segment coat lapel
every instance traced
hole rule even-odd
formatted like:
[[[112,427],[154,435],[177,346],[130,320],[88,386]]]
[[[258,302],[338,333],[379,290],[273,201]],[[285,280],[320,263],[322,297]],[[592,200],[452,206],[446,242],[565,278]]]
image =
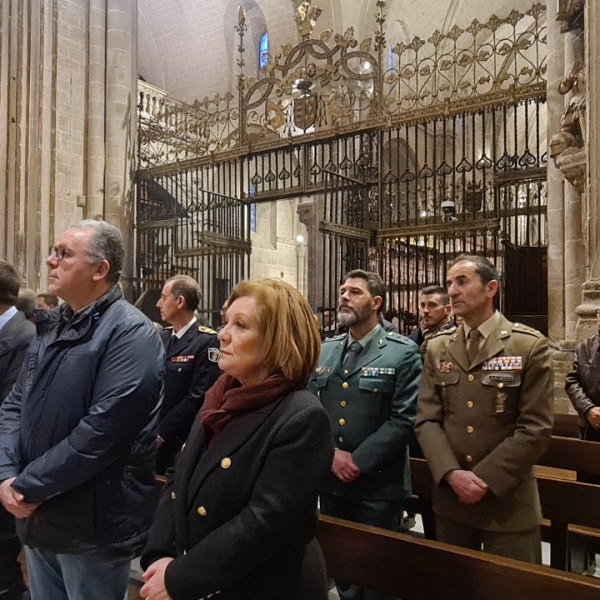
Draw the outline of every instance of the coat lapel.
[[[12,316],[0,331],[0,356],[11,350],[14,343],[12,338],[15,338],[25,319],[22,313],[18,312]]]
[[[275,402],[265,407],[238,417],[231,421],[212,444],[205,451],[200,458],[200,452],[204,443],[204,436],[202,430],[194,444],[186,460],[186,468],[183,473],[184,480],[188,481],[186,503],[187,509],[191,510],[201,487],[210,473],[215,469],[222,468],[221,463],[223,459],[228,458],[238,450],[255,432],[264,422],[279,403]]]
[[[504,338],[509,336],[513,325],[503,317],[498,327],[494,330],[481,346],[472,364],[470,364],[468,359],[465,340],[464,329],[462,324],[452,336],[447,348],[448,352],[465,372],[480,365],[487,360],[500,353],[505,349]]]
[[[385,335],[381,335],[372,339],[366,346],[360,354],[357,362],[352,372],[347,375],[347,377],[351,377],[355,373],[374,361],[381,357],[382,353],[381,348],[387,345],[387,341],[385,339]],[[383,333],[383,328],[381,332]]]
[[[345,336],[342,341],[332,354],[333,363],[337,365],[337,369],[339,374],[342,378],[347,379],[367,365],[381,357],[383,348],[388,344],[385,335],[385,331],[381,328],[380,335],[370,340],[360,354],[354,368],[348,373],[345,372],[343,362],[345,349],[348,342],[348,336]]]
[[[454,361],[460,366],[463,371],[468,371],[470,366],[467,353],[463,326],[461,325],[451,337],[447,347],[447,351]]]

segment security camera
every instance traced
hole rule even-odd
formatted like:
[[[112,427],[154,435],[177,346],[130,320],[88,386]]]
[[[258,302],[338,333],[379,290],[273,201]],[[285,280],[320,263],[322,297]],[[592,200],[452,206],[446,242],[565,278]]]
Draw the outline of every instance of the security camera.
[[[441,202],[441,208],[443,217],[443,221],[450,223],[456,222],[459,220],[455,216],[455,202],[452,200],[445,200]]]
[[[455,212],[455,202],[452,200],[444,200],[441,204],[441,208],[444,215],[453,215]]]

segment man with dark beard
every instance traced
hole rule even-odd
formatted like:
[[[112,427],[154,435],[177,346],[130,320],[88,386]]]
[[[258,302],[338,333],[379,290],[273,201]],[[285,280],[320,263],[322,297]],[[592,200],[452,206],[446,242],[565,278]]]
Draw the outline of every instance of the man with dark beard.
[[[318,395],[329,415],[336,448],[330,477],[322,494],[320,504],[322,513],[391,530],[396,529],[404,500],[411,494],[408,467],[408,445],[413,431],[422,360],[417,345],[397,333],[384,331],[377,318],[384,307],[386,289],[378,274],[355,269],[346,275],[340,289],[337,322],[348,327],[348,333],[323,341],[318,365],[309,382],[309,389]],[[368,590],[337,582],[340,600],[358,599],[371,600],[385,597]]]

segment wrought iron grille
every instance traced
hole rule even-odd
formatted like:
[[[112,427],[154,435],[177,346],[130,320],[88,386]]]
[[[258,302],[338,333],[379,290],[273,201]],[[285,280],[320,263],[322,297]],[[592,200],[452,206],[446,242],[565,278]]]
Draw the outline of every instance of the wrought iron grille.
[[[303,33],[303,41],[272,56],[260,78],[246,77],[244,57],[245,20],[240,16],[238,97],[227,94],[185,106],[147,90],[141,94],[137,217],[139,292],[159,285],[174,272],[186,272],[200,280],[205,296],[203,309],[215,315],[233,284],[249,275],[250,245],[248,203],[311,197],[319,216],[319,236],[308,249],[317,255],[319,285],[313,308],[335,309],[340,278],[351,268],[366,268],[380,272],[388,285],[388,318],[398,317],[400,329],[406,333],[418,318],[418,291],[425,285],[445,282],[448,262],[462,252],[477,253],[492,259],[505,276],[501,304],[506,314],[546,331],[546,249],[547,245],[545,104],[546,44],[545,8],[539,3],[524,13],[513,11],[506,18],[492,17],[485,24],[478,21],[402,45],[386,42],[384,1],[377,1],[377,29],[373,40],[356,41],[353,29],[336,36],[326,31],[316,41]]]

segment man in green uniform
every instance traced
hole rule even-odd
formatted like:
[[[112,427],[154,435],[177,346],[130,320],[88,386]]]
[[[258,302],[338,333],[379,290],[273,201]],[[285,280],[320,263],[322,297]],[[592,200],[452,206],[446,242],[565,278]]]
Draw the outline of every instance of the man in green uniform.
[[[454,314],[463,318],[463,324],[454,332],[442,332],[428,342],[418,404],[416,435],[434,477],[433,507],[437,516],[437,534],[440,541],[534,563],[541,563],[540,519],[541,513],[534,466],[546,448],[552,432],[553,376],[547,341],[540,333],[528,327],[510,322],[494,308],[494,299],[499,290],[499,276],[495,268],[483,257],[461,255],[452,264],[447,277],[448,289]]]
[[[410,493],[407,449],[413,431],[419,380],[422,366],[418,346],[398,333],[384,331],[378,321],[378,314],[383,310],[386,291],[382,279],[375,273],[355,269],[347,274],[341,287],[337,317],[338,323],[348,327],[348,333],[324,341],[318,365],[309,382],[309,389],[319,396],[330,417],[336,448],[329,481],[321,497],[321,511],[326,514],[391,530],[397,527],[403,501]],[[341,600],[381,598],[376,593],[337,582]]]

